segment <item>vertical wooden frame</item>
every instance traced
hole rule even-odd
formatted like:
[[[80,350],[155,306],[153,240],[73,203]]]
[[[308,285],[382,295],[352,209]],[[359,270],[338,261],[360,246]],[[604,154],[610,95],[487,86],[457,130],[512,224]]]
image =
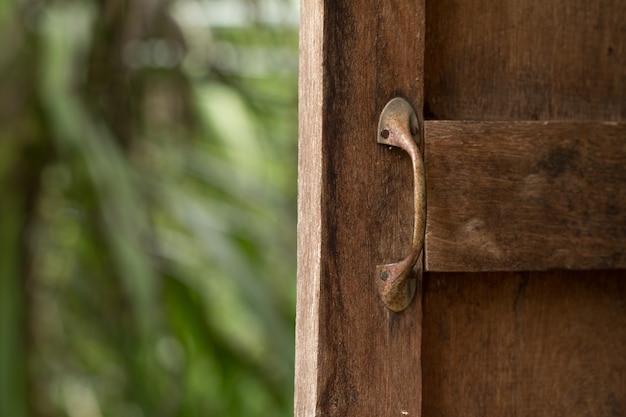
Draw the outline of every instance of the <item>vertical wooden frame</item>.
[[[294,416],[315,415],[315,406],[317,395],[317,388],[319,329],[319,309],[321,269],[322,226],[321,199],[323,184],[322,126],[323,96],[322,72],[323,50],[323,6],[322,1],[310,0],[301,4],[299,71],[299,133],[298,156],[298,213],[297,236],[297,303],[296,348],[294,394]]]
[[[295,416],[419,415],[421,404],[421,305],[420,288],[410,307],[401,314],[389,312],[377,297],[375,265],[402,259],[410,243],[412,187],[410,159],[401,151],[390,150],[375,143],[378,117],[386,102],[397,95],[408,98],[418,114],[422,113],[424,13],[424,1],[330,0],[303,0],[300,36],[300,89],[298,267],[298,295],[296,348]]]

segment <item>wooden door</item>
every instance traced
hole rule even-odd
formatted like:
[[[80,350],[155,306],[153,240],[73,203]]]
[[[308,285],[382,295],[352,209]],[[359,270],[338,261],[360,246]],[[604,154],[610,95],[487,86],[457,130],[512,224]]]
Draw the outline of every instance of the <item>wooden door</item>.
[[[510,0],[495,2],[482,0],[452,1],[303,0],[301,26],[298,282],[295,401],[296,416],[626,415],[626,109],[626,10],[619,1]],[[426,172],[426,226],[424,255],[415,270],[425,269],[412,304],[400,313],[390,312],[377,296],[376,265],[403,259],[410,244],[413,223],[411,162],[405,153],[376,143],[378,117],[385,104],[396,95],[406,98],[417,112]]]

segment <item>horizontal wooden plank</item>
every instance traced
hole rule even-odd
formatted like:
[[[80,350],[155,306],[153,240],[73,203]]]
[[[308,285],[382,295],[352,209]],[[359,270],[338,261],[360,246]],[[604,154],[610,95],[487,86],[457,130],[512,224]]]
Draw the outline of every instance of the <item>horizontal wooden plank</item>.
[[[540,120],[615,121],[626,120],[626,8],[621,0],[588,1],[584,0],[511,0],[494,2],[489,0],[439,0],[426,2],[425,99],[426,119],[451,120]]]
[[[481,271],[626,268],[626,123],[426,121],[425,126],[425,162],[427,185],[426,269],[430,271]]]
[[[626,408],[626,270],[605,271],[491,272],[469,273],[429,273],[424,281],[422,366],[423,370],[423,416],[479,416],[483,417],[524,416],[542,417],[555,416],[581,417],[588,416],[623,416]]]

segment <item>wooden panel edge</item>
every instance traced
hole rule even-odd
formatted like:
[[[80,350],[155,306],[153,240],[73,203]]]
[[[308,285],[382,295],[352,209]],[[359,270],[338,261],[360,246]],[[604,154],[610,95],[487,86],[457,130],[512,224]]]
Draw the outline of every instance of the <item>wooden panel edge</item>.
[[[324,9],[322,0],[301,0],[299,76],[299,127],[298,150],[298,213],[297,236],[297,297],[296,320],[294,402],[294,416],[299,417],[312,416],[316,415],[319,330],[319,305],[321,262],[321,236],[322,163],[323,73],[323,25]]]

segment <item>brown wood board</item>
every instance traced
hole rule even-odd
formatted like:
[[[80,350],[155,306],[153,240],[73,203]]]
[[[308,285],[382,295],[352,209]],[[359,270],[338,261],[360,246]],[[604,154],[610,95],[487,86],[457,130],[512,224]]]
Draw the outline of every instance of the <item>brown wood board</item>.
[[[376,265],[402,260],[411,244],[412,206],[411,160],[401,150],[390,150],[376,143],[378,118],[385,104],[394,96],[406,97],[421,116],[424,20],[423,2],[404,0],[385,2],[370,0],[346,0],[336,1],[304,0],[302,4],[301,35],[299,171],[298,278],[296,347],[295,416],[418,416],[421,408],[421,298],[418,294],[410,307],[400,314],[389,312],[379,299],[376,288]]]
[[[464,416],[498,417],[503,416],[626,416],[626,271],[609,271],[567,271],[507,273],[427,273],[424,282],[423,344],[422,349],[423,377],[423,417]]]
[[[551,0],[508,0],[504,1],[478,0],[438,0],[426,2],[425,96],[425,113],[427,119],[452,120],[546,120],[613,121],[626,120],[626,9],[622,0]]]
[[[625,270],[607,271],[566,271],[532,272],[426,273],[423,289],[423,416],[551,416],[626,415],[626,355],[624,297]],[[493,121],[533,120],[585,122],[626,121],[626,10],[621,0],[602,0],[594,2],[583,0],[509,0],[498,2],[483,0],[439,0],[426,3],[425,114],[426,119]],[[454,149],[458,165],[464,168],[466,156]],[[429,189],[428,207],[438,196]],[[500,204],[494,195],[494,205]]]
[[[626,268],[626,124],[611,123],[537,122],[470,122],[426,121],[425,126],[426,147],[425,158],[427,186],[426,269],[430,271],[492,271]]]
[[[394,96],[404,96],[421,114],[425,4],[403,1],[302,1],[301,38],[298,275],[295,415],[339,416],[420,415],[424,392],[423,415],[625,415],[625,271],[427,273],[413,304],[402,314],[388,313],[376,295],[374,269],[377,264],[398,261],[406,255],[412,229],[410,160],[402,152],[375,145],[376,121],[385,103]],[[614,128],[601,122],[626,120],[626,10],[619,1],[571,1],[513,0],[496,3],[484,0],[457,2],[444,0],[426,4],[426,118],[491,121],[532,120],[592,121],[589,136],[550,121],[551,144],[526,159],[516,157],[509,138],[511,126],[516,138],[547,142],[547,136],[516,128],[516,123],[484,132],[485,124],[476,128],[468,150],[490,143],[491,160],[462,148],[464,122],[437,122],[448,126],[463,125],[431,159],[430,121],[426,127],[428,187],[428,205],[443,210],[439,219],[450,239],[478,233],[482,259],[473,259],[466,248],[460,251],[461,262],[479,269],[500,269],[485,252],[505,253],[498,262],[519,268],[616,267],[623,263],[623,199],[620,179],[609,181],[619,203],[608,201],[602,187],[605,167],[589,163],[605,157],[611,170],[624,152],[606,153],[599,138]],[[546,207],[520,220],[528,227],[546,222],[553,228],[536,232],[550,244],[533,248],[520,254],[503,251],[476,221],[456,235],[449,220],[463,215],[456,207],[460,183],[466,191],[461,204],[469,205],[473,187],[502,189],[505,197],[522,193],[524,205],[539,206],[538,190],[559,186]],[[491,206],[487,222],[510,223],[497,196],[483,196]],[[568,191],[583,189],[600,200],[567,200],[565,208],[557,201],[574,198]],[[619,228],[601,235],[612,215]],[[456,176],[468,169],[484,177]],[[571,250],[563,256],[548,250],[557,247]],[[617,243],[618,255],[606,258],[605,254]],[[429,157],[435,171],[442,170],[436,177],[428,174]],[[592,248],[579,257],[578,242]],[[553,221],[549,213],[566,216]],[[592,178],[573,174],[593,172]],[[533,150],[531,141],[521,148]],[[443,172],[447,155],[449,172]]]

